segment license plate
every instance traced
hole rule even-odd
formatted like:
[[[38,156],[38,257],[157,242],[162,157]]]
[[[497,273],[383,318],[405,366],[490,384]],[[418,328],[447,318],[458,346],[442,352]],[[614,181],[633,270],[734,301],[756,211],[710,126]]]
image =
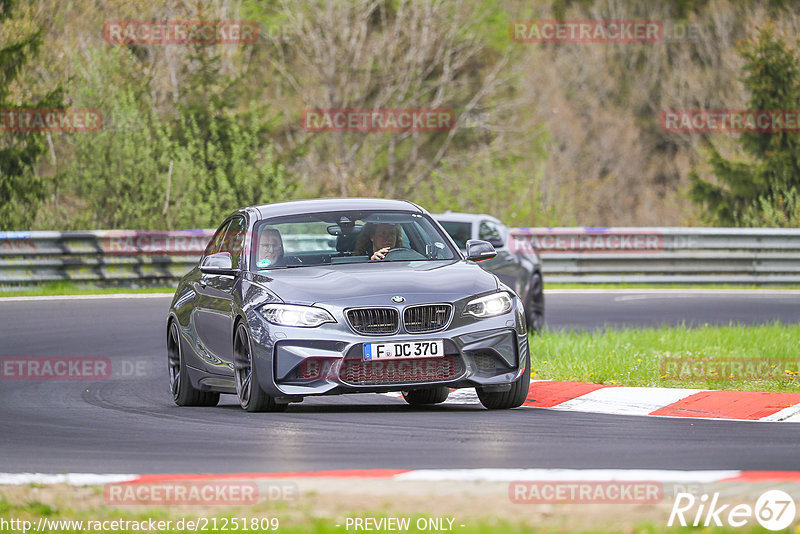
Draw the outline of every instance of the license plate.
[[[444,356],[443,340],[422,340],[418,341],[370,343],[364,345],[364,361],[395,359],[406,358],[423,358],[440,357]]]

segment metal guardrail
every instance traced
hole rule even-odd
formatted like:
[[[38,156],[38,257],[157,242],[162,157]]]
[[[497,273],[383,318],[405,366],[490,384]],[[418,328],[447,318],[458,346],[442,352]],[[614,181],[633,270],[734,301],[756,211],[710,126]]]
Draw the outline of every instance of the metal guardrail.
[[[508,249],[520,254],[537,253],[542,260],[546,283],[744,283],[755,284],[778,283],[800,283],[800,230],[719,228],[511,228]],[[104,285],[170,285],[195,266],[213,230],[189,230],[174,232],[117,231],[65,232],[0,232],[0,285],[4,288],[25,286],[37,283],[68,280]],[[292,250],[295,240],[319,239],[318,235],[287,237],[284,244],[287,250]]]
[[[509,248],[521,254],[537,251],[541,259],[546,283],[746,283],[751,284],[788,283],[800,283],[800,229],[685,228],[514,228],[510,230]]]
[[[173,232],[102,231],[76,232],[0,232],[0,284],[8,287],[66,280],[114,285],[144,285],[171,284],[192,268],[197,262],[213,232],[208,229]]]
[[[168,285],[174,283],[196,265],[214,230],[190,230],[169,232],[137,231],[119,231],[57,232],[0,232],[0,286],[9,287],[59,281],[91,282],[109,285]],[[314,241],[320,246],[335,244],[335,238],[298,235],[284,238],[284,246],[288,253],[300,242]]]

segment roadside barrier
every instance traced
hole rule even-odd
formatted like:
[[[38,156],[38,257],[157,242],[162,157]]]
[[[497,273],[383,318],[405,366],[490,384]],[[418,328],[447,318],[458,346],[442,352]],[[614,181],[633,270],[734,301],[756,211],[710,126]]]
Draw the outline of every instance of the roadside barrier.
[[[749,284],[800,283],[800,229],[678,228],[566,228],[511,228],[506,246],[516,254],[536,254],[541,258],[546,283],[745,283]],[[115,231],[61,232],[40,231],[24,232],[0,232],[0,287],[9,288],[47,282],[74,281],[107,285],[145,286],[173,284],[196,264],[213,232],[209,230],[192,230],[165,232],[120,230]],[[314,240],[324,246],[329,240],[315,236],[287,236],[283,245],[289,250],[301,241]]]
[[[800,229],[700,228],[655,227],[605,228],[514,228],[510,230],[508,248],[520,254],[531,254],[534,250],[541,259],[546,283],[721,283],[739,284],[800,283]]]

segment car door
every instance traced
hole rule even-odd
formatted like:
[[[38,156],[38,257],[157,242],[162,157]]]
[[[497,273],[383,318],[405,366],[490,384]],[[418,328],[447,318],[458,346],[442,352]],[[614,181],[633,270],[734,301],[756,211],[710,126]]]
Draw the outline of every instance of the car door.
[[[227,374],[233,370],[232,341],[231,337],[233,316],[233,293],[237,280],[237,276],[201,272],[196,288],[197,297],[195,311],[195,321],[198,337],[204,347],[207,361],[214,367],[211,371]],[[239,269],[241,262],[241,257],[246,229],[246,222],[243,216],[237,215],[229,220],[223,236],[208,253],[227,252],[231,254],[234,269]]]

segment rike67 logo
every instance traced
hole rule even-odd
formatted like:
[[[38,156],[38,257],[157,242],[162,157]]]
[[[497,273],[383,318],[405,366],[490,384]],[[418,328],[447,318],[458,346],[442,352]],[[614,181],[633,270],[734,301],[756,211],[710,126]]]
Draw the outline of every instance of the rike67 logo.
[[[719,499],[720,494],[716,492],[710,497],[705,493],[698,497],[690,493],[678,493],[666,526],[680,525],[684,527],[688,524],[695,527],[723,526],[740,527],[750,524],[754,520],[765,529],[773,531],[783,530],[793,523],[796,513],[796,506],[792,497],[782,490],[769,490],[760,495],[754,506],[747,504],[720,504]]]

